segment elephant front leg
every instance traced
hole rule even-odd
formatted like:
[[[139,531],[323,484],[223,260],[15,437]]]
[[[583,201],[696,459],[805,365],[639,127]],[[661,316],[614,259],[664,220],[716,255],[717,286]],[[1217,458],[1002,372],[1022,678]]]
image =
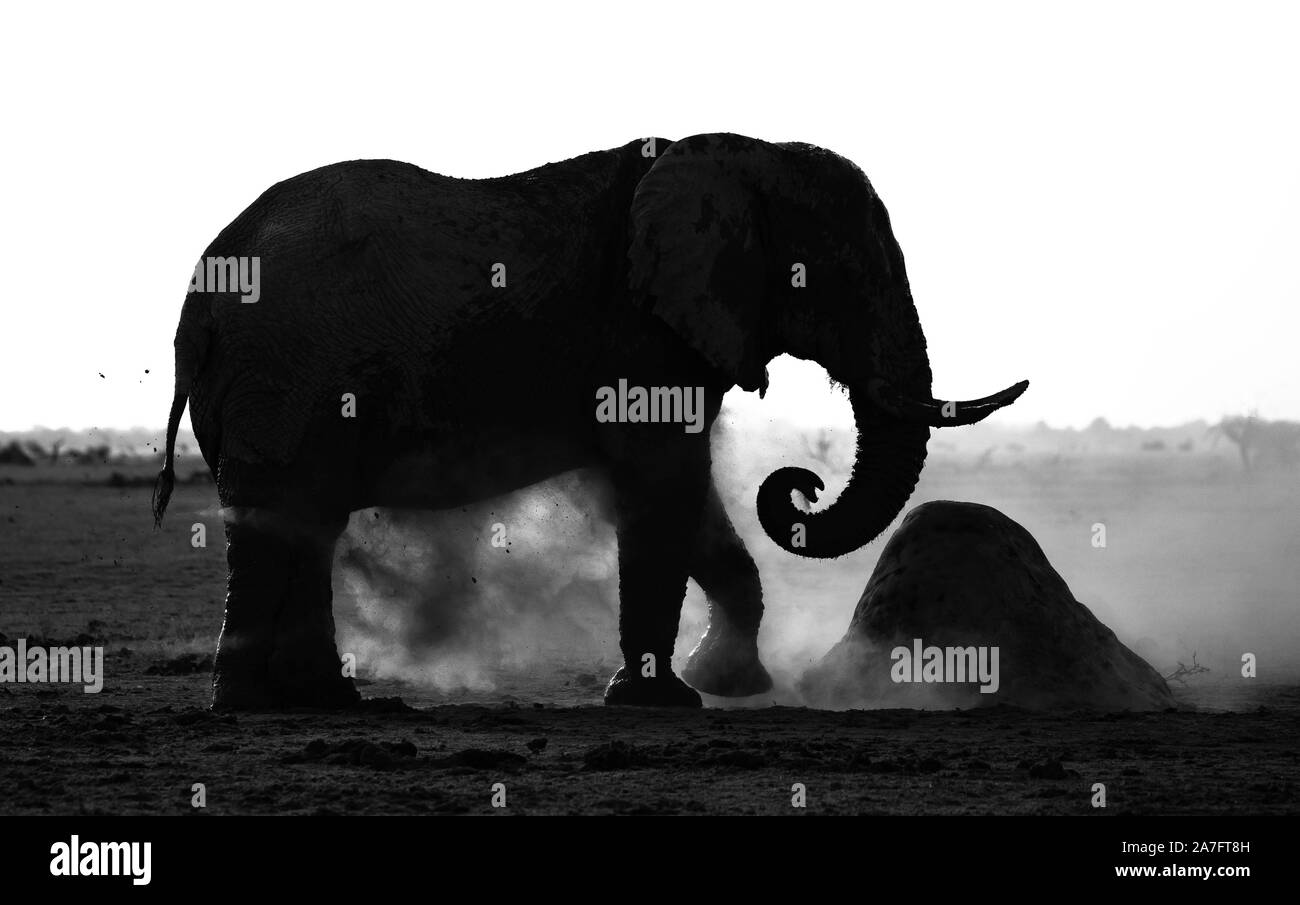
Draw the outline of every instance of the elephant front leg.
[[[612,678],[605,692],[606,705],[678,706],[699,707],[702,703],[698,693],[673,673],[671,664],[686,585],[691,544],[696,532],[707,484],[707,460],[701,479],[698,466],[677,471],[659,466],[658,475],[641,473],[614,475],[618,526],[620,609],[620,644],[625,664]]]
[[[690,574],[705,592],[709,606],[709,623],[706,632],[691,654],[683,671],[683,678],[699,691],[719,696],[740,697],[761,694],[772,689],[772,680],[758,657],[757,638],[763,610],[762,591],[757,568],[726,513],[715,485],[711,482],[690,562]]]
[[[336,707],[353,704],[360,698],[351,680],[342,675],[341,662],[335,645],[332,606],[332,564],[334,543],[342,526],[325,529],[289,521],[278,515],[245,511],[237,521],[227,525],[229,577],[225,616],[214,664],[212,705],[214,709],[263,709],[295,706]]]

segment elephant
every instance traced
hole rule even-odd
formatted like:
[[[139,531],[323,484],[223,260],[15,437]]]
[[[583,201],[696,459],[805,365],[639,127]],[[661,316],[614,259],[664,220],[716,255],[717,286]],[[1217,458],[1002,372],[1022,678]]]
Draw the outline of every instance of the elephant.
[[[224,620],[213,665],[213,708],[350,707],[360,696],[342,670],[334,636],[331,577],[334,546],[353,511],[374,507],[445,509],[504,494],[574,469],[593,469],[611,490],[618,548],[620,648],[624,661],[604,690],[606,704],[699,707],[701,694],[750,697],[773,687],[756,645],[764,604],[758,570],[726,513],[711,472],[709,432],[727,390],[766,391],[768,363],[781,353],[819,363],[849,394],[858,432],[853,476],[835,503],[816,513],[794,505],[793,490],[814,502],[823,482],[805,468],[780,467],[761,483],[756,500],[759,521],[771,540],[795,555],[831,559],[858,549],[885,530],[909,498],[923,465],[930,428],[974,423],[1018,398],[1027,381],[969,403],[935,400],[923,333],[886,209],[858,166],[823,148],[717,133],[678,139],[648,138],[504,177],[458,180],[393,160],[357,160],[325,166],[271,186],[217,236],[199,261],[230,268],[230,281],[192,281],[175,336],[175,388],[152,508],[158,526],[174,484],[174,441],[185,406],[223,507],[229,568]],[[688,577],[697,581],[708,601],[709,623],[678,677],[671,663]],[[240,291],[246,260],[261,279],[255,292]]]

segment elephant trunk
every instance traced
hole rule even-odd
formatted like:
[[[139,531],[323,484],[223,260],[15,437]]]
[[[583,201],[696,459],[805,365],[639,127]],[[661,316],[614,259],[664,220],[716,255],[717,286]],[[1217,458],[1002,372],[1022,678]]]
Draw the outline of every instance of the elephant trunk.
[[[914,375],[906,384],[918,388],[911,394],[883,378],[874,377],[849,384],[857,434],[855,458],[847,486],[831,506],[819,512],[803,512],[792,503],[791,492],[797,489],[812,503],[824,486],[817,474],[797,466],[781,468],[769,475],[760,487],[757,502],[759,520],[769,537],[786,551],[809,558],[835,558],[857,550],[882,533],[903,508],[916,485],[925,457],[930,428],[972,424],[1016,400],[1029,385],[1025,380],[983,399],[944,402],[929,394],[929,368],[922,341],[895,345],[900,357],[891,362],[878,357],[872,362],[877,373],[888,370]],[[900,359],[910,370],[898,367]],[[919,334],[919,323],[910,325]]]
[[[791,501],[791,491],[798,490],[811,502],[816,501],[817,492],[825,488],[817,474],[802,468],[784,467],[768,476],[759,489],[757,507],[760,523],[775,543],[793,554],[813,558],[834,558],[855,551],[882,533],[900,512],[916,485],[926,454],[929,428],[926,424],[902,419],[879,406],[865,389],[852,388],[850,394],[858,434],[855,459],[848,484],[832,506],[818,513],[800,511]]]

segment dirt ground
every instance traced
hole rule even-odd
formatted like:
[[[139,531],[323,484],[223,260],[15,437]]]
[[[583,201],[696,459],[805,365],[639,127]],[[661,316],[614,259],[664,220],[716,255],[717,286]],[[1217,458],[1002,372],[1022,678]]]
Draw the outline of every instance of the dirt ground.
[[[714,698],[702,712],[652,712],[599,706],[610,658],[583,653],[496,672],[476,690],[436,687],[361,671],[366,706],[346,713],[213,714],[208,712],[210,659],[221,620],[224,568],[219,529],[204,551],[189,545],[191,515],[217,526],[216,497],[209,483],[178,486],[169,522],[156,534],[147,513],[151,466],[63,471],[55,481],[38,469],[3,469],[0,484],[0,641],[104,646],[106,683],[98,695],[67,685],[0,685],[0,812],[7,814],[192,814],[193,785],[203,783],[207,814],[454,814],[1260,814],[1300,812],[1300,683],[1263,679],[1243,685],[1221,669],[1173,686],[1181,701],[1197,710],[1146,714],[1041,714],[999,708],[977,711],[817,711],[769,700],[738,709]],[[845,593],[824,635],[841,633],[869,569],[840,579]],[[791,807],[796,783],[806,790],[806,810]],[[1105,785],[1106,809],[1092,807],[1096,782]],[[504,784],[506,808],[493,808],[494,784]],[[1270,609],[1265,628],[1284,617]],[[952,489],[931,485],[930,498]]]
[[[492,814],[493,784],[505,784],[505,814],[791,814],[794,783],[804,784],[810,814],[1296,814],[1300,691],[1273,689],[1270,705],[1249,713],[1045,716],[1008,710],[936,712],[884,711],[823,712],[785,707],[676,713],[535,704],[437,705],[413,710],[384,698],[350,714],[214,715],[203,708],[208,676],[148,677],[138,668],[125,687],[95,696],[43,691],[7,695],[1,707],[0,780],[6,814],[180,814],[191,812],[192,784],[204,783],[208,814]],[[1106,810],[1091,807],[1094,782],[1106,785]]]

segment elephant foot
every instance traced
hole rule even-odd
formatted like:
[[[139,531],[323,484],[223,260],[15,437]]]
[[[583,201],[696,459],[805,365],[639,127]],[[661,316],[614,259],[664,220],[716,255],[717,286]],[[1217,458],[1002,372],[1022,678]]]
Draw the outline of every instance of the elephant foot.
[[[219,711],[240,711],[281,710],[295,708],[330,710],[345,709],[356,706],[361,702],[361,698],[351,679],[342,677],[327,683],[311,685],[296,683],[291,686],[271,687],[214,674],[211,710]]]
[[[770,691],[773,686],[772,679],[760,661],[755,638],[743,638],[732,632],[715,630],[714,623],[690,655],[683,671],[683,678],[695,688],[707,694],[726,697],[743,697],[757,695]]]
[[[355,706],[361,699],[352,679],[343,675],[337,654],[308,658],[276,652],[268,656],[258,656],[252,651],[242,651],[237,655],[226,650],[223,642],[214,663],[212,710],[276,710],[289,708],[342,709]]]
[[[698,708],[702,706],[700,695],[672,672],[655,678],[644,678],[624,667],[619,669],[611,679],[604,695],[605,705],[659,707],[681,707]]]

